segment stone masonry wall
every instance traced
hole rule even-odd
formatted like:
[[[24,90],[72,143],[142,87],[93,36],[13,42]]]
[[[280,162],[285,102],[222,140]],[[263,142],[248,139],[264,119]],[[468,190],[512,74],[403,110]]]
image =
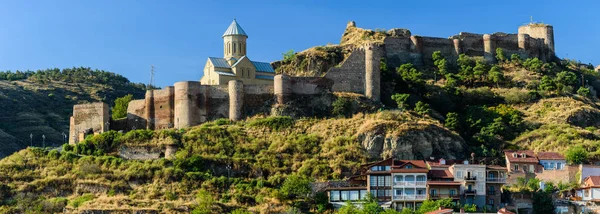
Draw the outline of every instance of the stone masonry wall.
[[[358,49],[353,51],[350,55],[345,61],[341,63],[341,66],[332,68],[328,71],[325,77],[334,81],[332,88],[333,91],[348,92],[363,94],[364,93],[365,61],[365,55],[364,50]]]
[[[143,116],[145,112],[145,100],[141,99],[139,100],[134,100],[129,103],[127,110],[127,131],[133,129],[142,129],[146,127],[146,118]]]
[[[92,103],[88,104],[81,104],[73,106],[73,115],[71,119],[70,123],[69,144],[76,144],[79,140],[79,135],[83,132],[90,130],[94,133],[101,133],[107,130],[109,128],[107,127],[110,118],[108,105],[104,103]]]

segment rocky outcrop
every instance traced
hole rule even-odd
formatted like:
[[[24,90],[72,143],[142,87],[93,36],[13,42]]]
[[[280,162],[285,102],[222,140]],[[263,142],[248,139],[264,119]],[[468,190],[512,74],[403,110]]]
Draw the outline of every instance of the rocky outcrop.
[[[580,108],[572,112],[566,119],[567,123],[568,123],[575,126],[581,127],[583,128],[592,126],[595,127],[600,126],[600,110],[596,109],[597,108],[583,107],[585,108]]]
[[[467,146],[463,139],[458,135],[436,124],[415,123],[413,124],[405,124],[401,126],[387,126],[383,124],[378,125],[358,135],[358,139],[369,153],[371,159],[376,159],[392,157],[402,159],[424,159],[430,157],[442,157],[448,159],[459,159],[464,158],[467,150]],[[390,128],[396,129],[391,133],[388,132]]]

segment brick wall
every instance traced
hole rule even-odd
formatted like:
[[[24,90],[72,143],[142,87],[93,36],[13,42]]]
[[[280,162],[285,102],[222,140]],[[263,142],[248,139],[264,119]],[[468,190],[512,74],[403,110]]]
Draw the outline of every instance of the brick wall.
[[[108,129],[108,127],[105,127],[109,121],[109,109],[107,104],[103,103],[92,103],[88,104],[81,104],[73,106],[73,115],[70,120],[70,124],[69,143],[74,144],[80,140],[78,138],[79,134],[87,130],[90,130],[94,133],[101,133]]]

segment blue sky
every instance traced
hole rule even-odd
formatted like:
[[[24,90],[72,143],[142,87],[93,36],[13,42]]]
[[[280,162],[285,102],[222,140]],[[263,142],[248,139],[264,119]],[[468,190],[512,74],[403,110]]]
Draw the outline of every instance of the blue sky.
[[[462,32],[487,33],[499,32],[516,33],[518,26],[528,22],[531,16],[537,21],[554,25],[556,50],[559,57],[573,58],[586,63],[600,64],[598,53],[600,46],[600,29],[598,12],[600,1],[559,1],[547,0],[517,1],[510,0],[494,1],[327,1],[319,0],[285,1],[281,0],[261,1],[107,0],[44,0],[34,1],[0,0],[0,70],[33,70],[45,68],[83,66],[106,70],[121,74],[135,82],[149,82],[150,64],[156,67],[156,85],[167,86],[179,81],[200,79],[206,59],[210,56],[222,56],[222,34],[235,17],[249,35],[248,44],[248,55],[252,60],[269,62],[281,59],[281,53],[291,49],[300,51],[313,46],[338,43],[348,20],[355,20],[358,27],[373,29],[409,28],[414,35],[446,37]]]

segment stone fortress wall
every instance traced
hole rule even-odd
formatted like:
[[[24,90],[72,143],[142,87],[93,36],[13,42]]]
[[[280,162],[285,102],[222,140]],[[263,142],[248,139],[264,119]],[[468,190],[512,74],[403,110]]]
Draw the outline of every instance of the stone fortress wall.
[[[268,114],[278,107],[289,106],[306,109],[307,115],[313,115],[314,109],[330,108],[332,92],[348,92],[362,94],[375,101],[380,101],[380,59],[385,58],[392,69],[404,63],[412,63],[416,65],[433,64],[431,57],[433,52],[440,51],[451,62],[455,62],[459,54],[464,53],[470,56],[480,56],[491,62],[495,60],[495,48],[503,48],[506,54],[520,54],[523,58],[537,57],[543,60],[553,60],[554,56],[553,26],[532,24],[520,27],[518,34],[508,34],[500,33],[480,35],[482,34],[463,33],[449,38],[441,38],[412,36],[408,30],[394,29],[395,33],[385,39],[382,43],[370,43],[356,49],[337,67],[331,68],[324,77],[294,77],[283,74],[275,76],[273,85],[245,85],[240,81],[232,80],[226,85],[203,85],[198,81],[188,81],[180,82],[160,90],[148,90],[144,99],[130,101],[127,111],[127,119],[120,121],[109,121],[108,108],[104,103],[75,105],[71,122],[71,136],[79,136],[82,130],[92,129],[94,134],[100,133],[109,129],[105,124],[110,123],[110,129],[127,131],[141,128],[154,130],[172,128],[185,128],[198,125],[215,119],[226,118],[235,121],[257,114]],[[69,143],[76,143],[84,138],[73,138]]]
[[[544,61],[552,61],[555,55],[554,42],[553,27],[549,25],[539,24],[528,24],[518,28],[518,34],[497,33],[489,34],[478,34],[462,32],[457,35],[446,38],[419,36],[412,36],[410,31],[405,29],[393,29],[392,35],[385,38],[383,42],[386,52],[386,57],[391,67],[397,67],[402,64],[409,63],[419,66],[426,64],[433,65],[432,54],[436,51],[440,51],[445,58],[451,63],[455,63],[459,55],[464,53],[469,56],[480,56],[489,62],[495,62],[496,48],[502,48],[507,57],[513,54],[518,54],[523,58],[530,58],[536,57]]]

